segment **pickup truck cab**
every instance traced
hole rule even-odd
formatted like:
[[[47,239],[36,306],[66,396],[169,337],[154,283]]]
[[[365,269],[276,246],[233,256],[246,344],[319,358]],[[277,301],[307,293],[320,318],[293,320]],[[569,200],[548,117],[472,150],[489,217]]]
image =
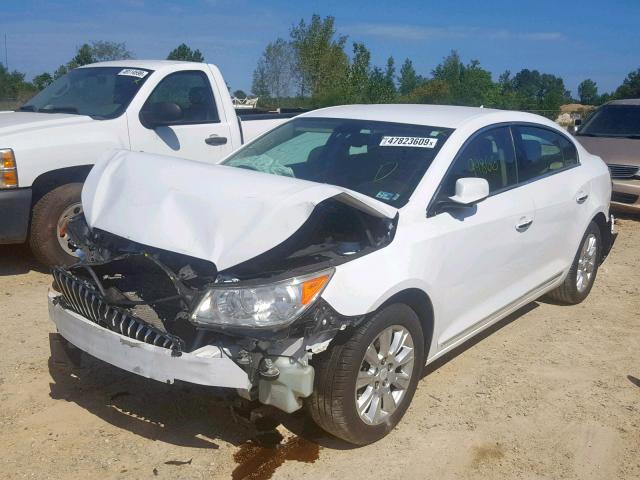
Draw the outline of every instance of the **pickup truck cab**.
[[[58,79],[14,112],[0,112],[0,214],[0,244],[21,243],[28,239],[36,257],[47,265],[66,264],[74,262],[73,250],[69,248],[65,227],[69,218],[81,210],[80,195],[82,184],[94,163],[107,152],[113,149],[140,151],[215,163],[247,141],[276,126],[292,115],[280,114],[247,115],[243,119],[237,115],[223,77],[215,65],[189,62],[132,60],[96,63],[79,68]]]
[[[69,221],[69,233],[82,253],[78,265],[53,270],[55,281],[49,294],[49,313],[60,334],[73,346],[122,369],[163,382],[181,381],[233,389],[242,397],[292,413],[306,405],[316,423],[328,432],[358,445],[381,439],[398,423],[408,407],[424,367],[524,305],[547,293],[561,303],[577,304],[586,298],[613,240],[609,210],[611,182],[607,166],[549,120],[532,114],[477,108],[418,105],[361,105],[326,108],[298,116],[236,151],[216,166],[136,152],[119,152],[99,162],[88,176],[82,195],[84,214]]]

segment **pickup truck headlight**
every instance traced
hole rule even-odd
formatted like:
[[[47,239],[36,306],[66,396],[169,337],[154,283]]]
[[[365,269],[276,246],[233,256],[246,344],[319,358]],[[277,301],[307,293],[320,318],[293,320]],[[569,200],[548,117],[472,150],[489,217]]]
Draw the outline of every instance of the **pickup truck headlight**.
[[[228,283],[213,287],[208,290],[191,316],[191,322],[204,326],[253,327],[282,327],[291,323],[318,298],[328,283],[334,270],[330,269],[308,275],[297,277],[274,283],[255,286],[242,286],[237,283]]]
[[[18,186],[17,166],[16,165],[14,153],[12,149],[7,148],[3,149],[0,149],[0,189],[5,188],[17,188]]]

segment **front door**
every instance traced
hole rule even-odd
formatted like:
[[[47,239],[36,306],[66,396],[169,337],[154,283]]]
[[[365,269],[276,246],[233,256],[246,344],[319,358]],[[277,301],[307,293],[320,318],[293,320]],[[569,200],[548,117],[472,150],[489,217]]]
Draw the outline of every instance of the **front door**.
[[[213,94],[210,75],[203,70],[178,71],[168,75],[159,82],[142,107],[142,111],[153,109],[154,104],[165,102],[179,104],[184,116],[173,125],[154,129],[147,128],[142,124],[138,115],[129,115],[128,118],[132,150],[161,154],[212,163],[222,158],[233,150],[230,136],[231,128],[228,122],[221,119]]]
[[[536,219],[533,199],[517,186],[517,169],[512,138],[508,127],[496,127],[478,132],[456,157],[437,194],[437,199],[453,196],[457,179],[465,177],[479,177],[488,180],[491,195],[474,206],[439,213],[430,211],[427,228],[433,229],[437,244],[433,246],[442,260],[438,265],[437,277],[438,285],[445,294],[439,309],[440,322],[435,332],[439,350],[450,347],[466,338],[506,307],[525,295],[530,286],[527,276],[528,262],[524,254],[532,245],[529,229]]]

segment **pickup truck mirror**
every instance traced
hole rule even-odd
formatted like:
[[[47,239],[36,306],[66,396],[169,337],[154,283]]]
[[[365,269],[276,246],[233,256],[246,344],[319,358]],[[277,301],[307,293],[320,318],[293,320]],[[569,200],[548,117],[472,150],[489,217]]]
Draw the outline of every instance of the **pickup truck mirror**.
[[[178,104],[171,102],[158,102],[150,105],[148,109],[141,110],[139,117],[143,126],[149,129],[154,129],[163,126],[168,126],[176,124],[183,118],[183,110]]]
[[[578,131],[579,128],[582,124],[582,119],[581,119],[578,118],[573,121],[573,124],[570,130],[571,133],[574,134]]]

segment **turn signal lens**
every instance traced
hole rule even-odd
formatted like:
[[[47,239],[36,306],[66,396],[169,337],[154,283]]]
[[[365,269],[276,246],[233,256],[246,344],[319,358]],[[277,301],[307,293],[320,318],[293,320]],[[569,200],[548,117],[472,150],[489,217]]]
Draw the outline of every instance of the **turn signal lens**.
[[[330,276],[328,275],[325,275],[306,281],[302,283],[302,287],[301,304],[306,305],[312,301],[321,290],[322,290],[329,280]]]
[[[0,149],[0,188],[14,188],[18,186],[17,165],[16,167],[15,157],[12,149]]]

